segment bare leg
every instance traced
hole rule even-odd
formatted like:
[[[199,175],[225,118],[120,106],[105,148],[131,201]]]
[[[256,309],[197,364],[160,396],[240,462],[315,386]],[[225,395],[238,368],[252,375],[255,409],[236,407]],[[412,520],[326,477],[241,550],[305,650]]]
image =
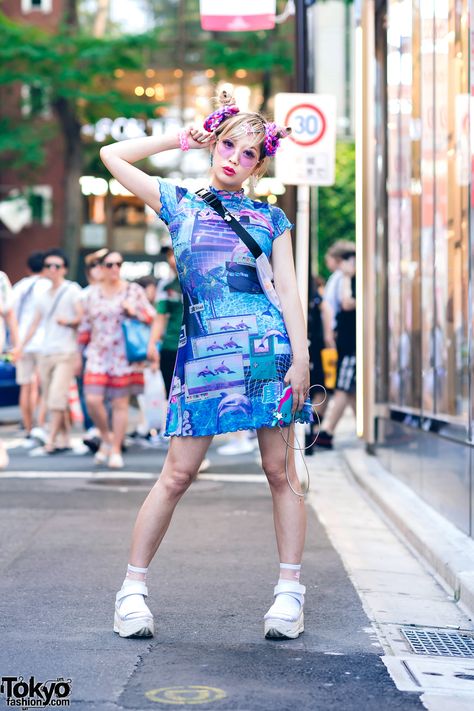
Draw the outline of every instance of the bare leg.
[[[86,397],[87,409],[92,420],[99,431],[102,442],[108,444],[111,439],[111,434],[109,430],[108,415],[106,408],[105,408],[103,396],[99,395],[87,395]]]
[[[355,394],[348,394],[348,398],[349,404],[351,408],[353,411],[354,415],[356,415],[356,398]]]
[[[324,430],[330,434],[333,434],[335,429],[345,410],[347,405],[349,404],[349,397],[347,393],[341,390],[336,390],[333,396],[330,404],[328,408],[328,412],[324,421]]]
[[[122,397],[120,398],[113,398],[111,402],[112,406],[112,441],[111,454],[120,454],[122,443],[125,437],[128,421],[128,415],[129,397]]]
[[[33,383],[29,383],[21,385],[20,390],[20,397],[19,402],[24,428],[29,435],[33,425],[34,406],[32,401],[33,389],[34,388]]]
[[[300,564],[302,558],[306,528],[306,511],[303,497],[297,496],[290,488],[286,479],[285,466],[285,456],[286,448],[285,440],[290,436],[290,443],[293,447],[293,440],[287,427],[282,432],[277,428],[262,428],[257,431],[263,467],[269,483],[273,501],[273,513],[277,544],[280,562],[292,564]],[[288,456],[288,475],[293,488],[299,493],[301,489],[295,466],[293,450],[289,449]]]
[[[172,436],[166,459],[160,476],[141,507],[134,528],[129,561],[134,566],[146,568],[153,558],[167,530],[177,503],[195,478],[202,461],[212,440],[212,436],[200,437],[180,437]]]
[[[71,422],[68,411],[63,411],[63,416],[61,426],[61,433],[62,437],[61,446],[66,447],[70,447],[70,440]]]
[[[303,609],[305,588],[299,582],[299,576],[306,532],[306,511],[303,497],[298,495],[301,490],[295,466],[293,449],[288,448],[287,465],[284,461],[287,447],[286,440],[293,446],[294,438],[287,427],[283,430],[268,428],[258,429],[258,435],[263,467],[269,483],[273,500],[273,509],[275,530],[280,563],[279,579],[275,591],[275,601],[264,617],[264,636],[269,639],[284,638],[296,639],[304,630],[304,618]]]
[[[56,442],[58,435],[63,428],[63,424],[65,413],[61,410],[51,410],[51,420],[48,441],[46,446],[48,450],[52,450],[56,446]]]

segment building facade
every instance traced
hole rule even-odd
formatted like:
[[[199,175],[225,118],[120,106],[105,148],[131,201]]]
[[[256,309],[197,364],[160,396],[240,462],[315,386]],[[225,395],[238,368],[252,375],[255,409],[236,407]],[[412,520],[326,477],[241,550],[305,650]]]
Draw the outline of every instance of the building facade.
[[[474,535],[473,279],[474,229],[473,214],[472,143],[474,76],[472,69],[472,9],[468,0],[364,0],[358,8],[357,49],[359,104],[357,112],[359,148],[358,236],[360,271],[363,278],[359,293],[363,307],[359,322],[361,369],[359,431],[387,468],[466,534]]]
[[[15,170],[4,160],[0,165],[0,263],[2,270],[6,271],[14,281],[25,274],[25,262],[28,254],[35,250],[46,249],[61,244],[64,224],[64,147],[59,133],[55,131],[55,138],[44,146],[45,156],[44,166],[34,174],[24,170]],[[23,84],[0,88],[0,118],[9,118],[13,120],[26,120],[30,117],[54,124],[55,120],[47,104],[46,97],[41,96],[36,86]],[[33,24],[43,29],[54,29],[59,25],[62,15],[62,0],[3,0],[0,10],[13,21]],[[29,195],[27,200],[16,195]]]

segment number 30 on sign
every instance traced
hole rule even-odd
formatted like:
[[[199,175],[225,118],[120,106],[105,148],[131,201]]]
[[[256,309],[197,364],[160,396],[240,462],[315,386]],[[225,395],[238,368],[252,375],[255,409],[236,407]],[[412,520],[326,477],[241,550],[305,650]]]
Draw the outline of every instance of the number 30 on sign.
[[[327,95],[282,93],[275,96],[275,121],[280,125],[291,126],[292,132],[289,138],[285,139],[276,155],[276,177],[286,184],[299,185],[333,185],[335,178],[335,133],[336,115],[335,96]]]

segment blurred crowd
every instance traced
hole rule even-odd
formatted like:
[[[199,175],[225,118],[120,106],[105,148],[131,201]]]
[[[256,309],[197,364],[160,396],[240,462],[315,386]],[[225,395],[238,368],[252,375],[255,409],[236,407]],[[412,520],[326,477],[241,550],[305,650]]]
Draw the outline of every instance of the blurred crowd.
[[[25,263],[29,273],[12,286],[7,275],[0,271],[0,378],[9,370],[15,373],[26,447],[46,455],[71,450],[71,426],[75,423],[83,427],[83,443],[97,464],[114,469],[122,469],[131,397],[139,407],[140,421],[131,436],[148,442],[150,446],[167,448],[168,440],[165,434],[167,402],[170,393],[182,318],[182,297],[172,247],[163,247],[161,258],[168,264],[168,275],[159,282],[151,275],[129,283],[121,276],[123,257],[119,252],[102,249],[85,256],[85,270],[88,283],[85,288],[68,279],[68,258],[60,248],[31,253]],[[337,424],[348,406],[355,410],[356,357],[355,300],[355,247],[352,241],[338,240],[324,256],[330,275],[326,283],[318,276],[312,280],[308,318],[312,386],[311,395],[317,416],[306,438],[306,453],[311,455],[316,447],[331,449]],[[255,444],[255,432],[239,432],[217,450],[222,455],[237,455],[253,451]],[[130,350],[139,334],[146,348],[139,359],[131,357]],[[8,454],[0,441],[0,469],[8,466]]]
[[[165,425],[167,395],[170,387],[182,316],[182,299],[171,247],[164,247],[161,255],[168,265],[168,276],[159,282],[152,275],[130,283],[121,276],[123,260],[121,253],[102,249],[85,257],[85,270],[88,283],[85,288],[68,279],[68,258],[60,248],[32,253],[27,260],[28,274],[12,286],[6,273],[0,273],[0,371],[13,368],[19,389],[19,402],[26,446],[50,455],[71,450],[71,426],[75,422],[84,426],[83,443],[94,456],[95,462],[116,470],[124,467],[123,454],[131,398],[136,399],[141,415],[135,436],[155,440],[156,446],[168,444],[162,433]],[[137,325],[143,327],[140,338],[145,334],[145,350],[139,362],[127,352],[127,338],[133,338]],[[4,447],[0,452],[0,467],[7,467],[8,457]]]

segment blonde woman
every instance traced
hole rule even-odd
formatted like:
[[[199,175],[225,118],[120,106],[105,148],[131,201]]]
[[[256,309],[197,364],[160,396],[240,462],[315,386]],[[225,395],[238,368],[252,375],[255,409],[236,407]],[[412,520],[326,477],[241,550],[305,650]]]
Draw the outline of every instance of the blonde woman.
[[[100,149],[103,161],[119,182],[153,208],[168,225],[183,295],[184,315],[168,408],[166,433],[172,438],[161,475],[142,506],[135,525],[126,577],[116,599],[114,630],[124,637],[154,635],[153,615],[145,603],[147,570],[167,530],[176,504],[192,482],[215,434],[256,428],[264,470],[271,488],[280,570],[274,602],[264,619],[265,637],[297,638],[304,628],[303,608],[305,587],[299,581],[307,518],[292,455],[288,458],[288,483],[285,468],[286,445],[281,431],[272,424],[285,384],[293,387],[293,410],[302,410],[309,383],[309,361],[305,326],[293,265],[290,224],[281,209],[249,199],[243,191],[244,182],[262,175],[288,129],[280,128],[257,113],[241,113],[231,98],[223,91],[221,107],[207,118],[203,128],[194,127],[164,136],[123,141]],[[259,283],[253,256],[231,227],[200,196],[182,187],[148,176],[132,164],[160,152],[177,149],[209,151],[211,164],[209,191],[236,217],[272,261],[275,285],[281,304],[282,312],[271,303]]]

